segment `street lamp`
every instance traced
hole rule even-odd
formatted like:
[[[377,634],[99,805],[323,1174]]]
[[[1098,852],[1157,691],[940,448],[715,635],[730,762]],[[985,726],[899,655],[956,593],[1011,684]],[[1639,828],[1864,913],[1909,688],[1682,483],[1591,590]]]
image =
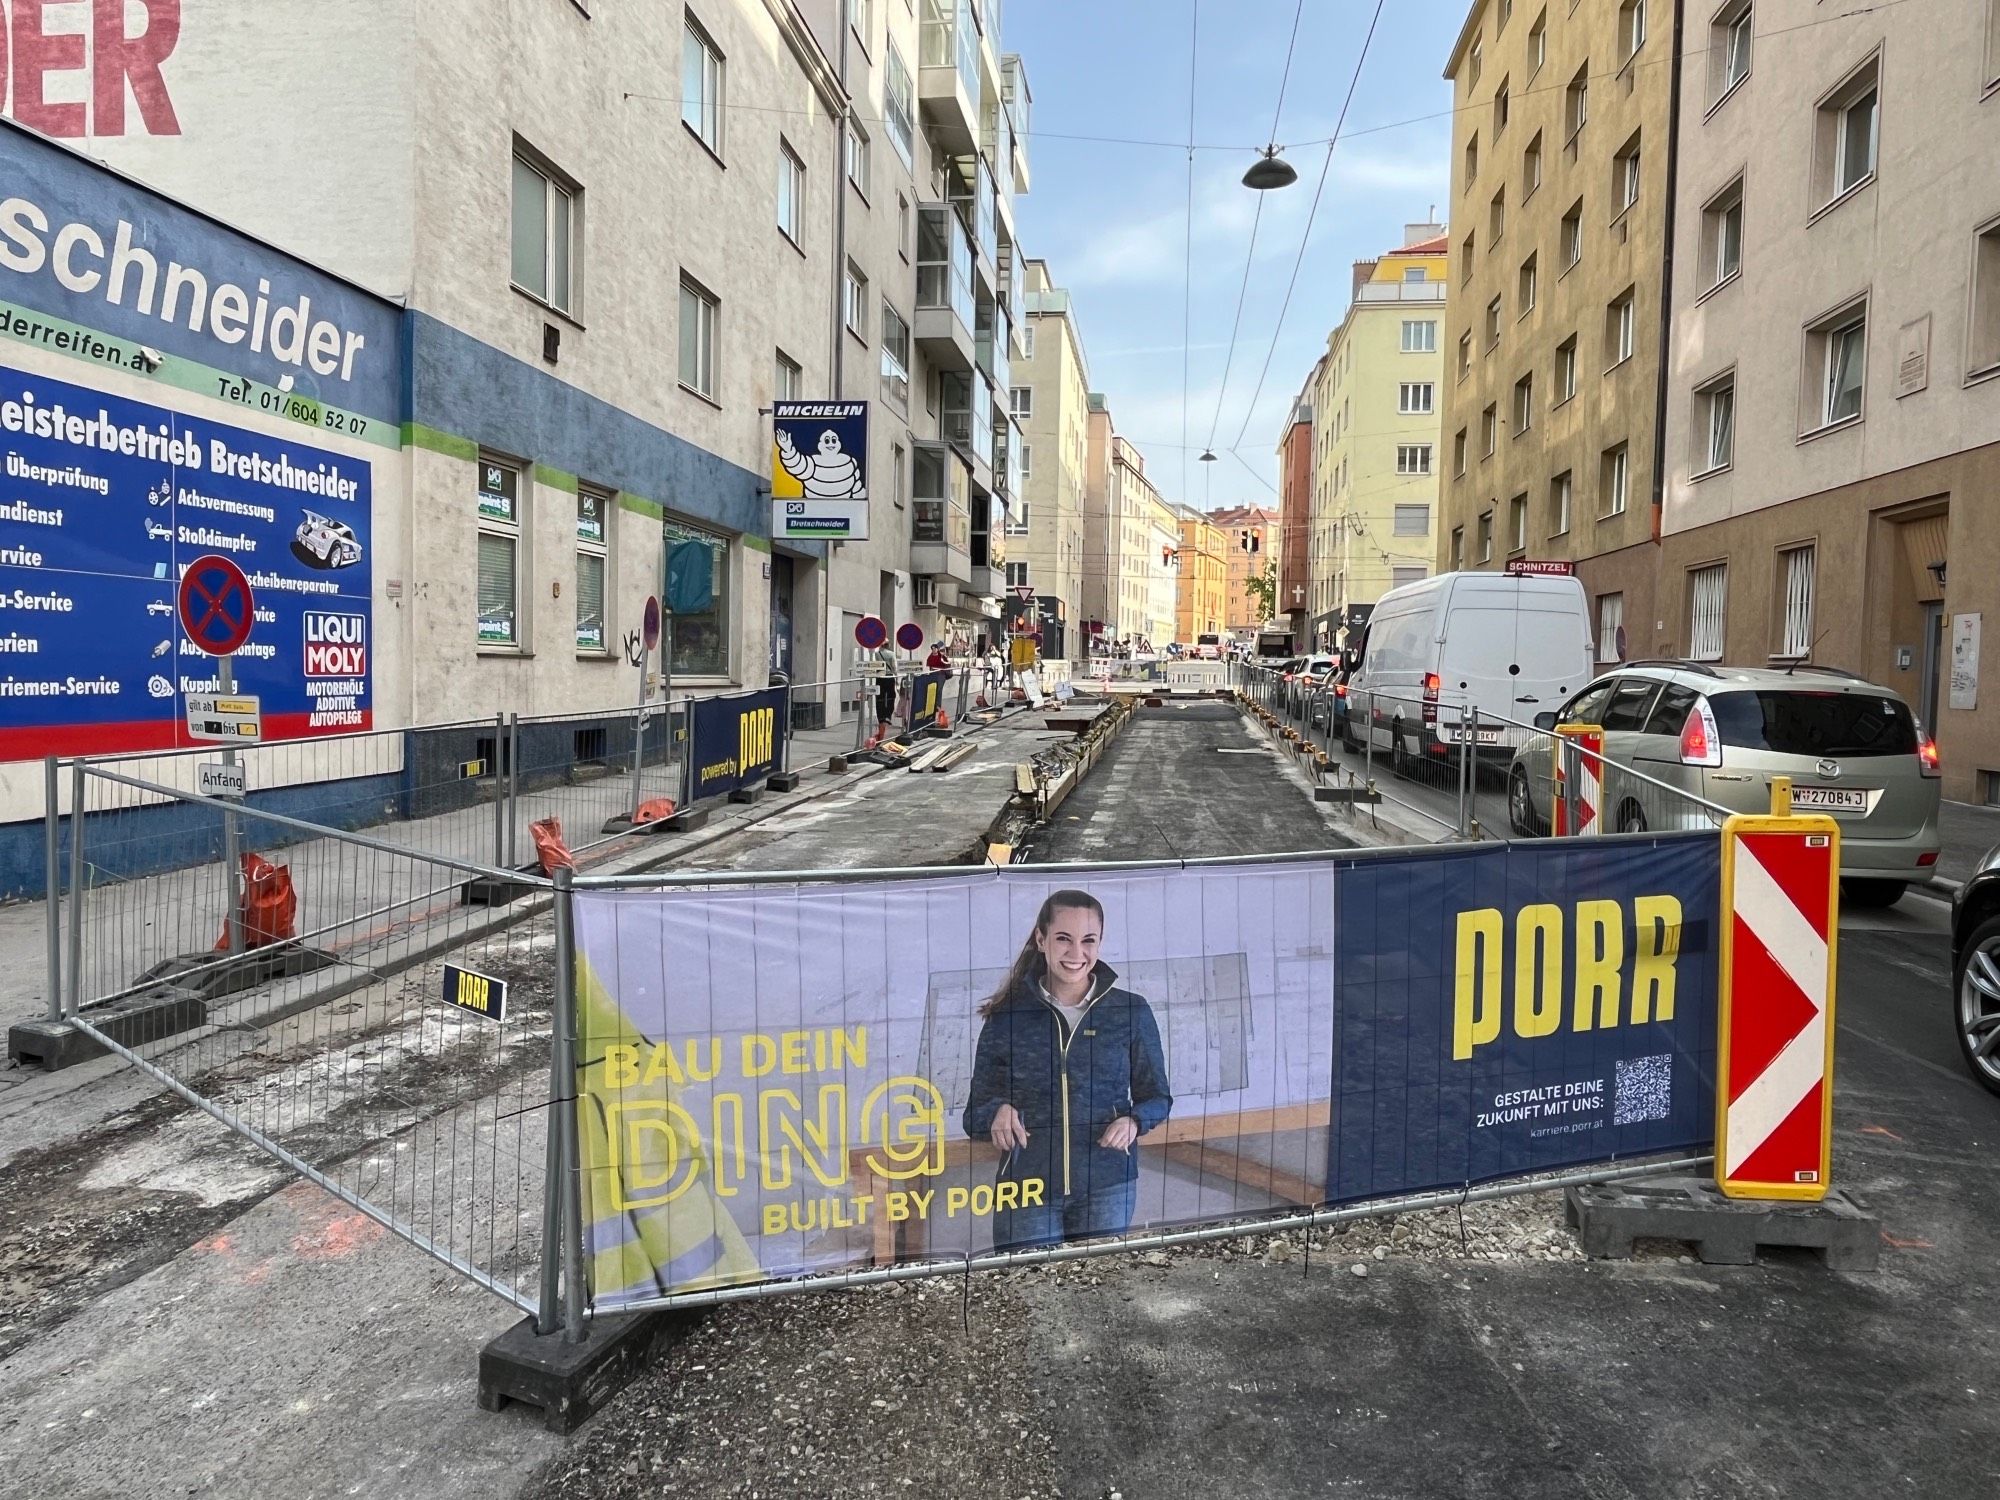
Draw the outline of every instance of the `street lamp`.
[[[1245,173],[1242,179],[1243,185],[1254,190],[1265,191],[1285,188],[1296,182],[1298,173],[1290,164],[1279,156],[1279,148],[1274,144],[1264,149],[1260,156]]]

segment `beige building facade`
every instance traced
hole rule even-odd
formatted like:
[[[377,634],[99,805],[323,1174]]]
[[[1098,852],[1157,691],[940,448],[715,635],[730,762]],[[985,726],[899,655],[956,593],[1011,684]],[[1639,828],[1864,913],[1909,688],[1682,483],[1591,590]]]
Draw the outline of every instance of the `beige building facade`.
[[[1025,266],[1023,353],[1013,364],[1012,408],[1022,436],[1020,469],[1025,501],[1013,517],[1006,568],[1009,587],[1034,590],[1034,609],[1042,624],[1044,657],[1081,655],[1086,533],[1085,513],[1090,423],[1088,365],[1070,293],[1052,283],[1046,262],[1030,259]],[[1009,614],[1024,613],[1010,597]]]
[[[1656,604],[1647,618],[1621,605],[1633,649],[1742,663],[1800,659],[1857,672],[1902,692],[1940,741],[1948,797],[2000,801],[2000,669],[1980,644],[1984,616],[2000,617],[2000,536],[1989,511],[2000,485],[2000,4],[1883,7],[1847,18],[1822,17],[1810,0],[1763,0],[1690,20],[1681,95],[1673,324],[1667,364],[1666,487]]]
[[[1452,288],[1447,313],[1442,396],[1443,500],[1436,559],[1440,569],[1501,569],[1515,559],[1571,561],[1591,594],[1619,593],[1630,618],[1649,618],[1653,609],[1664,267],[1672,179],[1668,136],[1674,91],[1674,8],[1663,0],[1476,0],[1444,70],[1454,89],[1451,213]],[[1601,660],[1615,660],[1615,632],[1598,646]]]
[[[1270,618],[1248,586],[1252,580],[1279,569],[1283,532],[1281,512],[1256,505],[1221,508],[1207,513],[1225,537],[1225,628],[1238,639],[1254,637]]]
[[[1176,560],[1177,577],[1175,639],[1186,645],[1193,645],[1201,634],[1221,634],[1225,628],[1227,593],[1227,536],[1213,519],[1191,506],[1176,506],[1179,536]]]

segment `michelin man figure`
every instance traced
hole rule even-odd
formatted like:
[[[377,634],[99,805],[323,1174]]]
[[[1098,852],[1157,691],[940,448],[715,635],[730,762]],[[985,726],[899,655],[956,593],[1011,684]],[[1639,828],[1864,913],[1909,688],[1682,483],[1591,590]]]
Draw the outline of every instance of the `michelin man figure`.
[[[786,473],[799,481],[806,497],[821,500],[863,500],[867,498],[865,479],[856,460],[844,452],[838,434],[830,429],[822,431],[813,454],[805,455],[798,451],[789,432],[779,429],[776,434],[780,462]]]

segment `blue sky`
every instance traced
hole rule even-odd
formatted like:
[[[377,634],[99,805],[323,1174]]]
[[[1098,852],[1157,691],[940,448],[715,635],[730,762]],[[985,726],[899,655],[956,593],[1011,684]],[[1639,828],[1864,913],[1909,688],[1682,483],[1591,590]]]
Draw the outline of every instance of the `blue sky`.
[[[1466,13],[1463,0],[1387,0],[1332,162],[1289,310],[1278,319],[1327,147],[1303,144],[1288,152],[1301,180],[1284,191],[1259,195],[1239,185],[1254,146],[1270,140],[1278,85],[1298,0],[1200,0],[1194,123],[1196,143],[1240,148],[1195,152],[1187,420],[1186,462],[1182,445],[1184,231],[1189,190],[1185,149],[1062,140],[1066,134],[1184,143],[1187,137],[1191,0],[1004,0],[1002,48],[1023,54],[1032,88],[1031,191],[1016,201],[1024,253],[1049,260],[1052,278],[1073,292],[1094,388],[1106,393],[1117,428],[1145,451],[1149,474],[1167,497],[1205,507],[1272,500],[1277,471],[1274,449],[1287,408],[1348,304],[1351,264],[1399,244],[1403,225],[1445,210],[1449,192],[1450,92],[1441,71]],[[1323,141],[1332,134],[1375,0],[1305,0],[1277,142]],[[1259,201],[1264,205],[1240,328],[1231,359],[1231,331]],[[1194,461],[1213,429],[1218,464]],[[1250,403],[1268,354],[1271,365],[1253,409]]]

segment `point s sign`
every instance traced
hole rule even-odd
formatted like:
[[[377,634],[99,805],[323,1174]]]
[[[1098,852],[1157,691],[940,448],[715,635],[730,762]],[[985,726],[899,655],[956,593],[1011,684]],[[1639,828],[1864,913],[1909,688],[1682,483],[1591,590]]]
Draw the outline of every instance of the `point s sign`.
[[[162,67],[179,44],[184,0],[0,0],[0,110],[22,124],[57,138],[113,137],[133,133],[173,136],[181,133]],[[137,121],[128,125],[128,94],[137,107]]]

